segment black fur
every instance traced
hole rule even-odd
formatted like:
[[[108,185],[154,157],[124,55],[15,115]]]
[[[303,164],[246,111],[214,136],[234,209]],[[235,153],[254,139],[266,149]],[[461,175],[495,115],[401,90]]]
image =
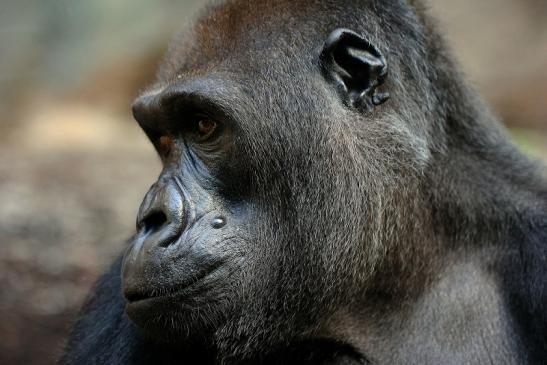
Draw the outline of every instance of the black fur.
[[[547,356],[547,183],[539,165],[521,154],[475,94],[466,86],[421,2],[409,0],[234,0],[211,5],[191,30],[175,40],[159,72],[157,82],[145,93],[147,105],[135,114],[153,140],[159,132],[158,121],[167,120],[177,101],[172,97],[191,89],[190,102],[205,103],[233,125],[234,145],[221,164],[202,168],[222,182],[215,196],[225,196],[235,214],[231,222],[240,220],[242,234],[225,246],[237,268],[218,281],[215,293],[197,297],[206,304],[198,315],[187,317],[153,315],[139,331],[125,315],[119,260],[100,281],[82,311],[60,363],[65,364],[231,363],[324,364],[543,364]],[[389,74],[377,84],[391,99],[363,109],[345,103],[338,87],[324,77],[320,57],[330,33],[344,27],[367,40],[388,64]],[[184,174],[204,175],[200,170]]]

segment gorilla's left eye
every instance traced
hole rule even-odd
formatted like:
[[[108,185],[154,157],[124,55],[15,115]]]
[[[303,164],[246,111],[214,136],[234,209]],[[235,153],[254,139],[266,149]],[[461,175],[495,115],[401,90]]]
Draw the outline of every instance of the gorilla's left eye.
[[[217,131],[219,125],[216,121],[206,118],[198,119],[195,125],[195,131],[198,140],[202,142],[208,140],[214,136]]]
[[[217,124],[215,121],[207,119],[203,119],[205,120],[200,120],[198,123],[198,133],[199,133],[201,137],[207,137],[211,135],[215,130],[217,126]]]

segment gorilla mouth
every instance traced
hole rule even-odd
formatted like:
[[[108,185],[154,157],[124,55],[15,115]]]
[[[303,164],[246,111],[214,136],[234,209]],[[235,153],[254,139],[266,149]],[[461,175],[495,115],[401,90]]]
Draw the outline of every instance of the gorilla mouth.
[[[153,291],[147,293],[145,292],[125,292],[124,295],[128,303],[134,303],[150,299],[158,298],[168,296],[175,294],[175,292],[168,291],[167,293],[156,293]]]
[[[160,290],[153,289],[149,290],[143,290],[143,288],[129,288],[124,290],[124,295],[129,305],[130,304],[134,304],[140,302],[148,301],[152,300],[178,297],[183,293],[188,291],[209,276],[223,264],[219,263],[210,267],[209,270],[205,270],[183,282],[166,288],[164,287]]]

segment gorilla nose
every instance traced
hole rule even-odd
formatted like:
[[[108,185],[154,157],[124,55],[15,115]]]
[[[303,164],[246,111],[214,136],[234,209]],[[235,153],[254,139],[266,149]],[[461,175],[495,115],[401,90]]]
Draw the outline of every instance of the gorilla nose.
[[[140,234],[146,237],[146,241],[154,242],[155,245],[165,247],[172,243],[182,232],[185,224],[183,199],[177,188],[171,183],[163,184],[157,183],[150,188],[141,205],[137,218],[137,229]]]

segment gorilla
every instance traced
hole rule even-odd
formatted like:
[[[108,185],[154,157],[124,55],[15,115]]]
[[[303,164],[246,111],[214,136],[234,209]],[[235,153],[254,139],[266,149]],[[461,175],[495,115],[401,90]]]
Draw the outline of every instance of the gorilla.
[[[82,310],[59,363],[68,364],[545,364],[547,357],[547,183],[541,167],[516,149],[504,130],[465,82],[420,0],[226,0],[210,4],[191,28],[174,40],[153,84],[133,103],[133,115],[155,147],[162,162],[162,172],[145,197],[138,214],[136,233],[124,253],[98,282]]]

